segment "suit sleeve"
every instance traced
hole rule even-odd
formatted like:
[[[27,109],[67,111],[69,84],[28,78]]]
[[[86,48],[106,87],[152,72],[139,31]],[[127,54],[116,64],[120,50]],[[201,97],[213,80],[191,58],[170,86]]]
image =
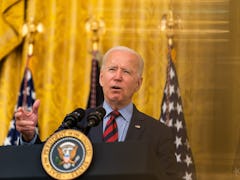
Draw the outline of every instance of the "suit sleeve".
[[[158,129],[159,134],[158,135],[159,137],[157,146],[158,151],[157,154],[159,158],[159,163],[160,163],[159,167],[162,168],[163,172],[165,172],[168,177],[170,177],[171,180],[173,180],[177,179],[177,164],[174,153],[174,140],[170,129],[169,128],[162,124],[158,124],[159,128]]]

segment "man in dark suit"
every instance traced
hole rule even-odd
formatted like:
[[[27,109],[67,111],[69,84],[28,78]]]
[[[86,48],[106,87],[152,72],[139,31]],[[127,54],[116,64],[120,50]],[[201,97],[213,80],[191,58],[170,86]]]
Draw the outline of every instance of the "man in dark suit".
[[[132,100],[134,93],[138,91],[141,86],[144,63],[142,57],[132,49],[122,46],[118,46],[111,49],[104,55],[99,80],[100,84],[103,88],[104,98],[103,107],[106,111],[106,115],[104,117],[102,122],[97,126],[90,129],[88,136],[93,143],[106,141],[131,142],[136,141],[152,143],[156,149],[156,154],[158,155],[160,162],[159,169],[173,179],[175,179],[176,171],[176,161],[174,155],[174,151],[173,138],[171,134],[170,129],[153,118],[139,111],[133,103]],[[33,106],[33,110],[30,112],[26,112],[21,108],[19,108],[15,115],[16,119],[16,128],[21,133],[20,144],[29,143],[38,143],[40,140],[35,133],[35,129],[38,119],[38,109],[41,102],[37,99]],[[112,127],[108,122],[112,111],[117,111],[118,116],[110,123],[117,122]],[[88,121],[86,117],[92,109],[88,109],[85,116],[79,125],[84,127]],[[106,136],[105,129],[107,129],[108,133]]]

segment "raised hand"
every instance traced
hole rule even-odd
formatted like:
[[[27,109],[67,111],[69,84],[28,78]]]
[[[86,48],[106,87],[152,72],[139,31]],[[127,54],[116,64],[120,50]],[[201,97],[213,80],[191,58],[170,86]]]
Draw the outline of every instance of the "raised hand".
[[[28,111],[23,108],[24,107],[19,107],[16,112],[15,114],[16,124],[16,129],[21,133],[24,140],[24,141],[28,142],[32,140],[33,139],[36,132],[35,131],[36,126],[38,121],[38,109],[40,105],[40,101],[38,98],[34,103],[32,109],[32,111]]]

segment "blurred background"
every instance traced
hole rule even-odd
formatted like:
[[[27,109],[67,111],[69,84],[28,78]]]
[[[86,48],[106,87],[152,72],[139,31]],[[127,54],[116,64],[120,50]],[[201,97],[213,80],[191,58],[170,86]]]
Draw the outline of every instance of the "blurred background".
[[[134,49],[142,55],[145,61],[144,80],[141,89],[134,97],[134,102],[138,108],[147,114],[159,119],[161,112],[161,105],[166,78],[167,52],[168,39],[161,26],[165,15],[171,10],[176,23],[173,40],[175,52],[174,60],[177,72],[189,142],[193,153],[198,179],[202,180],[223,179],[234,179],[232,169],[239,139],[240,117],[239,109],[240,105],[240,15],[240,0],[234,0],[137,0],[90,0],[86,1],[74,0],[65,1],[61,0],[1,0],[0,5],[2,16],[0,20],[0,142],[2,145],[7,135],[18,97],[18,93],[26,64],[29,60],[28,53],[28,46],[30,41],[34,42],[33,54],[29,62],[37,98],[41,100],[39,112],[39,131],[41,139],[45,140],[60,124],[66,114],[78,107],[87,108],[90,89],[93,42],[93,35],[90,30],[86,28],[86,24],[94,19],[99,20],[103,25],[98,35],[98,60],[110,48],[116,45],[123,45]],[[25,23],[31,22],[31,17],[36,28],[42,26],[42,31],[35,31],[32,39],[22,34],[22,29]]]

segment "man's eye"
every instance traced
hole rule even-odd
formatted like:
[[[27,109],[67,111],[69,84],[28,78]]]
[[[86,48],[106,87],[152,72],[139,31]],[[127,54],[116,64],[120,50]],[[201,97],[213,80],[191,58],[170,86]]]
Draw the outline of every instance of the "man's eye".
[[[126,70],[122,71],[127,74],[130,74],[130,71]]]
[[[115,71],[117,69],[115,68],[109,68],[109,71]]]

